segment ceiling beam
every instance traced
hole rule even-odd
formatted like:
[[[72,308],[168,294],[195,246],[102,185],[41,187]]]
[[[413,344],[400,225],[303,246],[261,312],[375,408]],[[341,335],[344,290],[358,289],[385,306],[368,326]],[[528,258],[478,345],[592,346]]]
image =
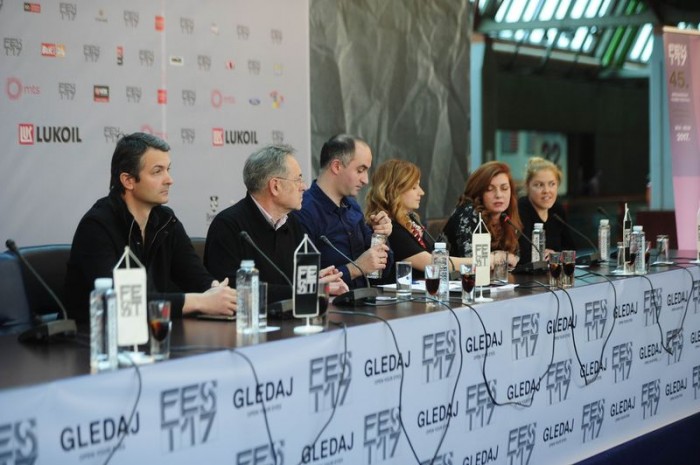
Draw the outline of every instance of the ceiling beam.
[[[658,19],[654,13],[647,9],[646,11],[630,15],[618,16],[608,16],[589,18],[566,18],[558,20],[554,19],[545,21],[541,20],[510,22],[499,22],[489,19],[483,18],[478,28],[478,32],[486,34],[503,31],[545,29],[553,28],[574,30],[580,27],[593,27],[604,28],[620,26],[641,26],[647,24],[658,24]]]

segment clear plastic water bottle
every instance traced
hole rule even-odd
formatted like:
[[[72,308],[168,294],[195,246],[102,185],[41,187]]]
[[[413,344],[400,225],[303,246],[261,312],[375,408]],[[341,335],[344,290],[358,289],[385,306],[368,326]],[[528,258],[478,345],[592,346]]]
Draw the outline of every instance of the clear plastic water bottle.
[[[610,227],[608,219],[601,219],[598,230],[598,246],[601,260],[606,263],[609,261],[610,255]]]
[[[259,328],[259,271],[255,268],[255,264],[253,260],[242,260],[241,264],[236,276],[237,300],[236,325],[237,333],[248,333],[257,332]]]
[[[438,242],[434,244],[434,249],[432,253],[432,263],[440,266],[440,283],[437,297],[440,302],[449,303],[449,254],[446,247],[446,243],[442,242]]]
[[[534,262],[544,261],[544,252],[546,245],[546,240],[544,227],[543,223],[535,223],[533,227],[532,235],[531,240],[533,245],[532,250],[531,261]]]
[[[94,289],[90,295],[90,367],[92,373],[115,370],[118,366],[117,349],[116,295],[112,288],[114,281],[110,278],[99,278],[95,280]]]
[[[634,256],[634,274],[646,274],[645,253],[645,235],[641,225],[635,225],[632,230],[630,237],[630,261]]]

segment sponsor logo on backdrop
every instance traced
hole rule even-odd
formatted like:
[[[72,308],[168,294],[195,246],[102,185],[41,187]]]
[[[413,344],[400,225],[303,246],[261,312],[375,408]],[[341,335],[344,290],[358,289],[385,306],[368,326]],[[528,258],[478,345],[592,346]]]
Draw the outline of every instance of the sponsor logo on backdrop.
[[[9,37],[5,37],[3,41],[4,48],[6,56],[20,56],[22,51],[22,40],[18,38]]]
[[[507,390],[507,396],[508,400],[515,401],[520,401],[522,397],[529,396],[534,396],[534,393],[539,391],[541,386],[539,379],[533,378],[521,381],[508,385]]]
[[[284,65],[279,63],[275,63],[274,65],[273,63],[273,75],[278,76],[282,76],[284,73]]]
[[[570,336],[571,332],[576,328],[577,324],[577,315],[572,316],[574,317],[566,316],[555,319],[551,319],[547,321],[546,331],[548,335],[557,334],[557,338],[566,337]]]
[[[628,380],[630,375],[633,358],[633,342],[629,341],[612,347],[612,368],[614,375],[614,382],[616,383]]]
[[[272,143],[276,144],[280,144],[284,143],[285,138],[284,137],[284,132],[280,130],[272,130],[271,135],[271,137]]]
[[[463,460],[461,465],[485,465],[493,463],[498,463],[499,451],[499,446],[497,443],[495,446],[491,446],[487,448],[481,448],[476,451],[468,453]],[[450,461],[447,465],[453,465]]]
[[[536,443],[536,423],[530,423],[511,430],[508,435],[508,443],[507,454],[510,465],[529,465],[531,455]]]
[[[165,18],[162,16],[158,15],[156,16],[155,17],[155,30],[160,32],[165,30]]]
[[[478,359],[483,357],[485,351],[489,351],[488,356],[495,354],[495,350],[488,350],[493,348],[502,346],[503,342],[503,330],[495,331],[491,333],[482,333],[476,336],[470,336],[465,339],[465,350],[468,354],[477,353],[474,358]]]
[[[161,138],[165,140],[167,140],[167,134],[164,132],[154,131],[153,127],[151,125],[147,124],[143,124],[141,127],[140,131],[145,133],[154,135]]]
[[[511,326],[512,356],[512,360],[520,360],[534,356],[537,344],[539,332],[539,313],[532,313],[513,317]]]
[[[662,288],[654,288],[651,290],[644,290],[644,304],[645,326],[651,326],[657,324],[657,313],[661,312],[662,300]]]
[[[458,400],[451,403],[442,404],[433,406],[427,409],[421,410],[417,415],[417,425],[420,429],[425,428],[429,428],[425,431],[428,433],[439,431],[446,427],[446,422],[451,418],[455,418],[458,416],[459,406],[459,402]],[[445,422],[445,425],[439,425],[437,424]]]
[[[302,451],[301,460],[302,464],[314,463],[319,461],[332,459],[332,463],[338,463],[342,461],[341,455],[354,449],[354,432],[347,433],[334,436],[329,436],[321,438],[313,444],[309,444],[305,445]]]
[[[110,99],[110,90],[109,86],[101,85],[93,85],[93,101],[98,102],[108,103]]]
[[[192,145],[195,141],[195,129],[193,128],[181,128],[181,136],[182,144]]]
[[[208,55],[198,55],[197,57],[197,61],[198,69],[201,71],[209,71],[211,67],[211,57]]]
[[[571,371],[572,359],[567,359],[562,361],[554,362],[549,366],[546,377],[546,386],[548,393],[548,401],[549,405],[566,401],[568,397],[569,388],[571,380]]]
[[[428,383],[449,378],[453,370],[458,348],[456,330],[448,330],[427,334],[422,337],[422,364],[425,370],[425,383]]]
[[[261,64],[259,60],[255,60],[249,59],[247,63],[248,70],[249,74],[254,75],[259,75],[261,70]]]
[[[581,429],[583,433],[583,443],[599,438],[605,413],[605,399],[601,399],[584,405],[582,411]]]
[[[7,423],[4,419],[0,424],[0,458],[3,464],[11,465],[14,464],[31,465],[37,463],[39,458],[39,440],[37,428],[37,422],[35,418],[29,418],[22,420]]]
[[[142,95],[142,88],[139,86],[126,86],[125,92],[126,94],[127,102],[132,103],[139,103],[141,99]]]
[[[594,360],[583,363],[581,363],[579,373],[581,378],[590,382],[596,379],[600,373],[607,370],[608,361],[607,356],[601,360]]]
[[[180,28],[182,33],[185,34],[193,34],[195,25],[194,19],[192,18],[184,17],[180,17]]]
[[[237,38],[240,40],[248,40],[250,36],[250,29],[248,26],[244,25],[238,25],[236,26],[236,30]]]
[[[641,346],[639,352],[639,356],[640,360],[644,360],[644,363],[650,363],[658,360],[658,356],[662,353],[661,343],[657,342]]]
[[[667,353],[667,364],[669,365],[674,364],[680,362],[682,356],[684,341],[682,328],[674,329],[675,330],[668,331],[666,335],[667,347],[671,353]]]
[[[495,379],[489,381],[488,386],[484,383],[473,384],[466,387],[466,408],[465,412],[468,419],[468,430],[471,431],[478,428],[483,428],[490,425],[495,408],[493,403],[489,394],[489,390],[495,394],[497,383]]]
[[[206,215],[206,221],[209,225],[216,215],[219,205],[219,195],[210,195],[209,200],[209,211]]]
[[[117,46],[116,49],[116,61],[118,66],[122,66],[124,62],[124,47],[122,46]]]
[[[543,442],[551,447],[566,442],[570,434],[574,433],[575,423],[575,419],[571,417],[547,426],[543,429],[543,434],[542,436]]]
[[[213,146],[234,145],[258,145],[257,132],[255,131],[241,130],[225,130],[222,128],[212,128],[212,140]]]
[[[181,94],[182,98],[183,105],[187,106],[191,106],[195,105],[197,95],[195,90],[185,89],[183,89]]]
[[[269,93],[269,95],[271,99],[271,105],[273,109],[278,109],[282,107],[284,103],[285,99],[285,98],[282,94],[275,90]]]
[[[290,377],[287,379],[281,378],[235,389],[233,395],[233,404],[236,410],[245,408],[256,407],[260,408],[255,410],[262,411],[263,403],[267,412],[280,408],[283,400],[293,395],[294,378]]]
[[[24,2],[24,10],[25,12],[34,13],[41,13],[41,5],[37,3],[34,3]]]
[[[277,45],[281,44],[283,41],[283,34],[282,30],[276,29],[271,29],[270,32],[270,36],[272,43],[272,44]]]
[[[638,301],[624,302],[614,308],[614,318],[622,320],[617,323],[624,323],[631,320],[631,318],[637,315],[638,311]]]
[[[363,436],[364,440],[363,444],[366,452],[366,464],[371,465],[392,459],[394,457],[401,435],[401,428],[399,420],[399,413],[398,408],[391,408],[372,413],[364,417],[364,432]]]
[[[261,102],[260,98],[256,97],[250,97],[248,101],[251,106],[259,106]]]
[[[661,391],[660,388],[660,379],[657,379],[643,384],[641,390],[641,405],[643,413],[643,419],[657,415]]]
[[[65,44],[47,43],[41,43],[41,55],[45,57],[53,57],[64,58],[66,55]]]
[[[223,94],[220,90],[214,89],[211,93],[210,101],[212,106],[217,109],[222,107],[225,104],[230,105],[236,103],[236,98],[232,95],[227,95]]]
[[[15,77],[9,77],[6,79],[5,90],[6,94],[9,99],[14,101],[19,99],[24,95],[41,95],[41,90],[40,86],[36,85],[27,85],[23,84],[21,80]]]
[[[265,442],[253,447],[247,448],[243,450],[236,452],[236,458],[235,465],[284,465],[284,441],[273,441],[271,446],[270,442]]]
[[[181,56],[170,56],[169,59],[170,65],[175,66],[183,66],[184,64],[184,58]]]
[[[157,103],[160,104],[167,104],[167,90],[165,89],[158,89],[157,92]]]
[[[454,451],[442,451],[442,449],[438,455],[431,454],[429,458],[419,461],[419,465],[453,465],[454,455]]]
[[[684,291],[674,292],[667,294],[666,303],[670,310],[683,310],[686,306],[691,298],[692,290]]]
[[[83,47],[83,52],[86,62],[91,62],[95,63],[95,62],[99,61],[100,55],[100,46],[89,44],[85,44]]]
[[[700,330],[695,330],[690,333],[690,340],[691,344],[693,344],[697,346],[700,342]]]
[[[694,312],[697,313],[700,311],[700,280],[693,280],[692,295],[692,299],[695,305],[695,309]]]
[[[225,66],[227,70],[234,70],[235,68],[235,62],[232,60],[226,60],[225,62]]]
[[[601,339],[605,333],[605,329],[608,316],[608,306],[607,299],[601,299],[584,303],[585,315],[585,324],[587,340],[589,342]]]
[[[339,407],[345,404],[352,379],[352,351],[347,353],[333,354],[323,357],[311,359],[309,363],[309,393],[311,400],[312,412],[317,413],[323,410],[329,410],[335,406]]]
[[[61,2],[59,5],[59,12],[62,20],[74,21],[77,15],[77,4],[73,3]]]
[[[667,52],[669,59],[670,65],[680,66],[684,66],[688,55],[687,50],[687,46],[684,44],[674,43],[670,43]]]
[[[694,366],[692,370],[692,374],[694,393],[694,398],[696,401],[699,397],[700,391],[700,365],[696,366]]]
[[[636,407],[636,396],[632,396],[612,403],[610,406],[610,417],[615,419],[615,421],[619,421],[630,417],[631,413]]]
[[[105,142],[110,144],[114,144],[118,141],[122,134],[122,130],[118,127],[110,126],[105,126],[103,132],[105,138]]]
[[[365,361],[364,366],[364,373],[366,378],[371,378],[375,379],[375,384],[386,382],[395,379],[399,379],[403,370],[409,368],[411,364],[411,354],[410,350],[405,354],[397,354],[392,353],[378,357],[370,358]]]
[[[61,100],[74,100],[76,92],[76,84],[67,82],[58,82],[58,89],[59,95]]]
[[[83,143],[79,132],[80,128],[76,126],[71,127],[65,126],[35,126],[29,123],[21,123],[19,126],[19,143],[22,145],[32,145],[35,143]]]
[[[137,28],[139,24],[140,16],[138,11],[124,10],[123,15],[124,23],[127,28]]]
[[[145,49],[140,49],[138,53],[139,63],[141,66],[152,67],[155,61],[155,53],[153,50]]]
[[[98,15],[95,17],[95,21],[99,22],[106,23],[108,22],[108,18],[106,14],[103,9],[99,9],[98,11]]]
[[[161,391],[159,397],[160,402],[161,438],[162,451],[169,452],[204,444],[216,438],[217,432],[216,418],[217,410],[217,380],[208,380],[202,382],[173,388]]]
[[[665,395],[672,400],[676,399],[681,397],[683,393],[688,387],[688,382],[687,378],[680,378],[670,382],[665,385]]]
[[[131,436],[138,435],[140,428],[140,415],[137,410],[130,422],[130,414],[113,417],[105,417],[91,421],[89,423],[66,426],[61,431],[59,441],[63,452],[81,451],[81,458],[91,455],[95,456],[109,453],[112,447],[124,436]],[[87,449],[94,449],[91,454]]]

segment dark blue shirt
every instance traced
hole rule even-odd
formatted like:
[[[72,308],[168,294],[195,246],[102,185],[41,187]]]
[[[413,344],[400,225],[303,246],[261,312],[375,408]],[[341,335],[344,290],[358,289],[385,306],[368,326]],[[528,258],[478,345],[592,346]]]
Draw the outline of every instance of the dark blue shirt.
[[[320,189],[315,180],[309,189],[303,193],[302,210],[293,212],[321,254],[321,264],[322,268],[333,265],[343,273],[343,279],[350,288],[363,287],[367,286],[365,280],[361,277],[351,281],[349,271],[346,266],[348,261],[320,239],[322,235],[326,236],[332,244],[349,257],[355,260],[370,247],[372,230],[366,223],[361,209],[355,198],[344,196],[339,207]],[[392,262],[392,257],[390,253],[386,270],[390,269]]]

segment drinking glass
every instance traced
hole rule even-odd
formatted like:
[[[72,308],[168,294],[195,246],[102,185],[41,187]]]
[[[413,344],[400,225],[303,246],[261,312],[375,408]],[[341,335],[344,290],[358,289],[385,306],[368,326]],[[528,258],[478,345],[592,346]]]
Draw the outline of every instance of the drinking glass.
[[[576,254],[574,250],[565,250],[561,252],[561,260],[563,268],[562,283],[562,287],[567,288],[573,287],[574,283],[575,261]]]
[[[424,272],[426,291],[426,297],[429,303],[435,299],[436,299],[438,293],[440,281],[440,266],[438,265],[431,264],[426,266]]]
[[[461,280],[462,284],[462,304],[469,304],[474,303],[475,272],[473,265],[469,264],[462,264],[460,267]]]
[[[151,335],[150,342],[150,349],[151,355],[155,361],[168,359],[170,352],[171,312],[171,302],[164,300],[154,300],[148,302],[148,321]]]
[[[560,280],[562,272],[561,253],[559,252],[551,252],[549,256],[549,261],[548,265],[549,271],[549,285],[552,287],[559,287],[562,285]]]
[[[397,298],[404,299],[410,297],[412,289],[412,266],[411,262],[405,261],[400,261],[396,263],[396,280]]]
[[[258,323],[258,327],[259,331],[266,331],[267,327],[267,306],[268,284],[265,282],[259,282],[259,304]]]

